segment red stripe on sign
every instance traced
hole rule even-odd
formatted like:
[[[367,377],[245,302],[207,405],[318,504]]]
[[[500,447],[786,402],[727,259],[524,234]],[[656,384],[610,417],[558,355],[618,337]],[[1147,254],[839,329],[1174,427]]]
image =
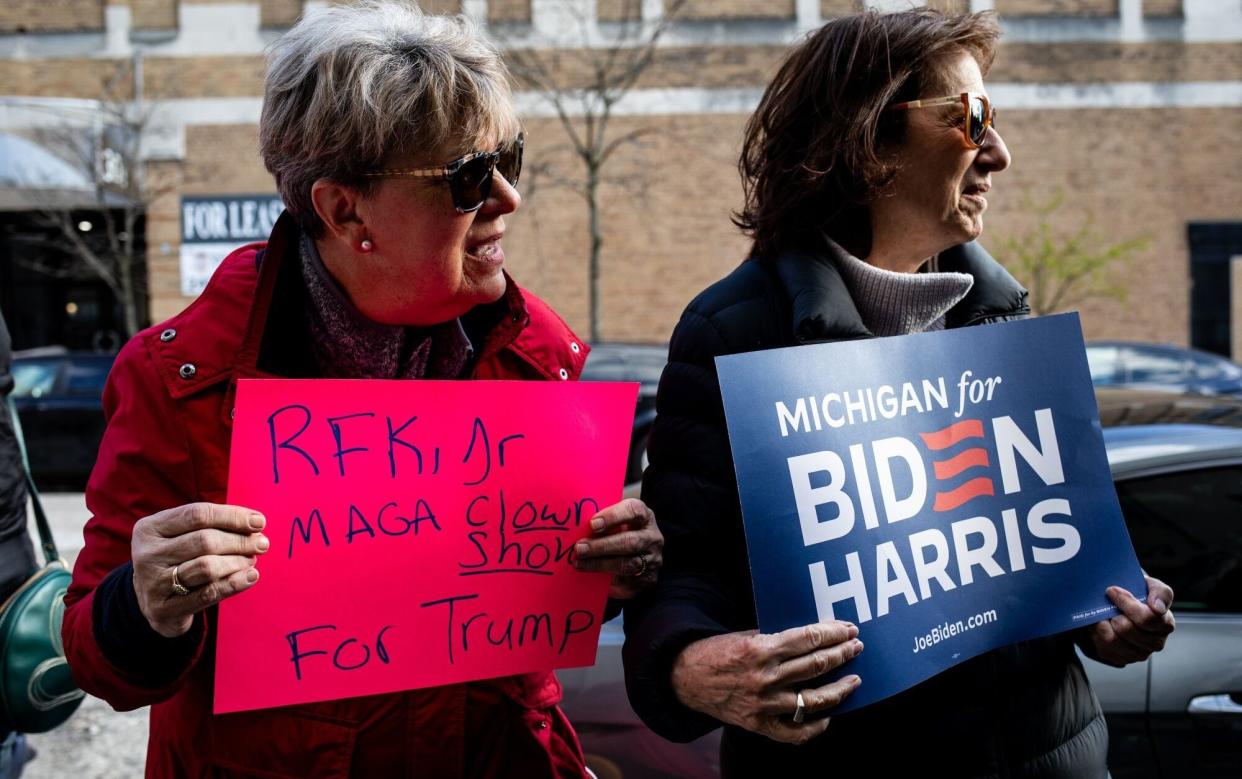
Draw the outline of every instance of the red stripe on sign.
[[[988,454],[985,449],[977,447],[965,450],[950,459],[943,461],[934,462],[934,469],[936,480],[950,479],[971,468],[981,466],[986,467],[990,465]]]
[[[938,431],[920,434],[926,446],[933,450],[939,450],[947,448],[966,438],[983,437],[983,425],[981,420],[965,420]]]
[[[939,512],[950,511],[964,504],[977,497],[985,495],[990,496],[995,495],[993,482],[988,478],[980,477],[967,482],[955,489],[945,492],[936,492],[933,511]]]

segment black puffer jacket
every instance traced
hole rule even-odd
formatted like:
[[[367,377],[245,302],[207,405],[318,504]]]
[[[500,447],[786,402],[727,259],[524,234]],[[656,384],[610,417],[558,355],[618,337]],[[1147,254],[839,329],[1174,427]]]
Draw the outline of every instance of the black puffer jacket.
[[[666,538],[665,563],[658,588],[626,609],[625,667],[631,705],[654,731],[676,742],[695,739],[721,724],[679,704],[668,681],[673,660],[686,645],[699,638],[757,627],[739,501],[714,361],[715,356],[791,345],[871,337],[833,261],[820,251],[796,249],[773,259],[751,260],[700,294],[686,309],[670,343],[670,361],[661,379],[642,497],[654,509]],[[819,776],[1094,777],[1106,776],[1107,727],[1067,633],[998,649],[963,663],[906,692],[853,713],[835,717],[824,736],[802,747],[788,746],[727,726],[721,746],[724,776]],[[1029,314],[1026,291],[981,248],[971,243],[940,254],[940,270],[970,273],[976,280],[968,295],[946,315],[946,328],[1021,318]]]

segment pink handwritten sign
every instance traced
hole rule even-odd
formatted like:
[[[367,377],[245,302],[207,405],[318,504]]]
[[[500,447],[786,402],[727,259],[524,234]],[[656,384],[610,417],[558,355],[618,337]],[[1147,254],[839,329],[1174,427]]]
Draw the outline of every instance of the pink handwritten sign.
[[[596,511],[620,500],[637,384],[463,381],[244,380],[238,384],[229,477],[229,502],[262,511],[272,547],[258,562],[261,578],[253,588],[220,604],[214,709],[220,713],[367,695],[593,663],[609,581],[608,575],[580,573],[573,566],[573,543],[590,532],[589,521]]]

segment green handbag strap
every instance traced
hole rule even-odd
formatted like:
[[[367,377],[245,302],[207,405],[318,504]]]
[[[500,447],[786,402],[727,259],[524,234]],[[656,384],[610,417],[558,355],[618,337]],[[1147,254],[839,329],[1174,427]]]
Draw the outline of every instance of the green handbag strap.
[[[57,549],[49,523],[41,502],[39,493],[31,476],[21,423],[12,396],[6,399],[21,457],[26,482],[34,510],[36,522],[41,542],[46,565],[61,559]]]

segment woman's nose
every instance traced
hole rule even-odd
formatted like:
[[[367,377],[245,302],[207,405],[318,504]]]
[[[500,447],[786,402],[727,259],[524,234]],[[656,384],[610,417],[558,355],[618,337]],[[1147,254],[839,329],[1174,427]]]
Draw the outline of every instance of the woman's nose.
[[[494,176],[490,193],[480,210],[490,215],[501,215],[514,212],[520,207],[522,200],[521,195],[511,183],[502,175],[498,172],[493,172]]]
[[[974,164],[985,166],[991,172],[998,172],[1008,168],[1011,162],[1011,155],[1002,137],[996,128],[993,126],[988,129],[984,142]]]

